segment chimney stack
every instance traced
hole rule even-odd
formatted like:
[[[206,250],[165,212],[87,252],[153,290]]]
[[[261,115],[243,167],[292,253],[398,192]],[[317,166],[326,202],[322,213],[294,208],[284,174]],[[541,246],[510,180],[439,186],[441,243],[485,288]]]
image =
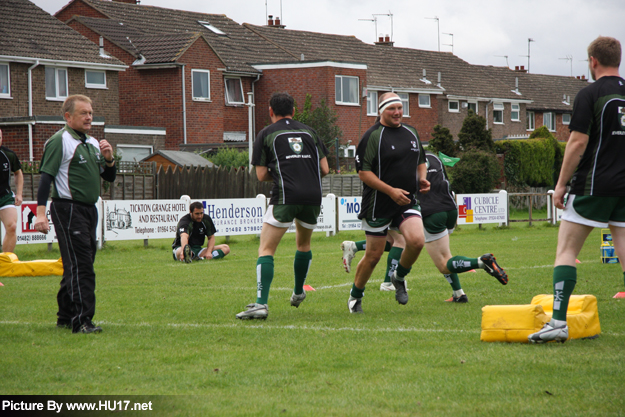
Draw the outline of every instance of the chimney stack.
[[[390,41],[390,37],[388,34],[384,36],[381,35],[383,34],[380,34],[378,40],[378,42],[374,42],[375,45],[387,46],[391,46],[391,48],[394,44],[394,42]]]
[[[269,15],[268,18],[268,26],[273,26],[274,24],[273,15]]]
[[[280,26],[280,18],[278,17],[276,17],[274,23],[275,26]]]

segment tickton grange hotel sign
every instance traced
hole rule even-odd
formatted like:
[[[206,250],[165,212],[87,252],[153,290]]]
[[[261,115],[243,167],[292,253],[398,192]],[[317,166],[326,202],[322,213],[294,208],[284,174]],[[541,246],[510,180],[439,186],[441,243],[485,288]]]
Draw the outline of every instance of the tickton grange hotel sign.
[[[202,202],[206,213],[211,217],[217,230],[216,236],[235,235],[242,235],[247,234],[260,233],[265,212],[265,203],[264,198],[259,198],[255,199],[235,199],[213,200],[206,200]]]

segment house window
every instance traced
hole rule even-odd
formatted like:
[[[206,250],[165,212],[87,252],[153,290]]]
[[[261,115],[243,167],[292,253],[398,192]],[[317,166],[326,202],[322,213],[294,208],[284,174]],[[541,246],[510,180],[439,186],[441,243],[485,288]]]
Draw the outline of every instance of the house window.
[[[514,121],[520,121],[520,105],[518,104],[513,104],[515,103],[511,104],[511,120]]]
[[[243,93],[241,78],[225,78],[226,89],[226,103],[231,105],[238,104],[245,104]]]
[[[105,71],[99,71],[85,70],[85,88],[95,88],[106,89],[106,75]]]
[[[350,145],[344,148],[344,157],[348,158],[352,158],[355,157],[356,150],[356,146],[352,145]]]
[[[570,123],[571,118],[571,114],[567,113],[563,113],[565,114],[562,114],[562,121],[563,125],[569,125]]]
[[[469,110],[472,110],[477,116],[478,112],[478,106],[477,102],[468,102],[467,105]]]
[[[206,70],[192,70],[192,92],[193,100],[202,101],[210,101],[210,71]]]
[[[451,100],[449,101],[448,102],[448,111],[451,112],[455,112],[455,113],[459,112],[459,101],[455,101]]]
[[[377,116],[378,114],[378,92],[376,91],[368,91],[367,94],[367,115],[370,116]]]
[[[67,68],[62,68],[50,67],[46,66],[45,73],[46,99],[53,100],[64,100],[68,95]]]
[[[551,112],[547,112],[543,113],[543,125],[547,127],[549,131],[555,132],[556,130],[555,117],[555,113]]]
[[[526,129],[529,131],[533,131],[535,128],[535,113],[532,111],[528,111],[526,114],[527,121],[526,124]]]
[[[153,153],[153,147],[148,145],[126,145],[118,144],[116,149],[121,161],[128,162],[137,162],[149,156]]]
[[[503,124],[503,113],[504,107],[503,103],[494,103],[493,118],[494,123],[497,124]]]
[[[403,109],[403,116],[405,117],[409,117],[409,94],[407,93],[397,93],[400,98],[402,103]]]
[[[226,36],[226,33],[217,28],[208,22],[206,21],[198,21],[199,24],[216,34],[222,36]]]
[[[1,63],[0,66],[0,97],[11,97],[10,84],[10,76],[9,65]]]
[[[336,75],[335,78],[335,100],[336,104],[359,105],[359,81],[358,77],[344,76],[340,76]]]
[[[421,107],[430,108],[431,106],[430,94],[419,94],[419,107]]]

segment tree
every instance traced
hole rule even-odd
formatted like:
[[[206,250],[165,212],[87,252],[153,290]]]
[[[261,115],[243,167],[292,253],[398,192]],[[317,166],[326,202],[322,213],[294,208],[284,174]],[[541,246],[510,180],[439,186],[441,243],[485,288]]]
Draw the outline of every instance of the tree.
[[[429,142],[428,149],[434,153],[441,152],[445,155],[455,157],[457,153],[458,149],[457,145],[454,141],[449,129],[437,124],[433,129],[432,138]]]
[[[342,138],[342,129],[337,125],[338,117],[335,111],[327,106],[325,99],[321,99],[318,107],[312,109],[312,98],[310,94],[306,94],[306,98],[301,112],[295,103],[295,112],[293,118],[309,126],[315,130],[319,137],[329,149],[335,145],[335,138]]]
[[[471,149],[478,149],[490,152],[494,152],[494,143],[492,139],[492,134],[491,130],[485,128],[486,122],[484,118],[475,114],[472,110],[469,110],[468,116],[464,119],[462,127],[458,136],[460,145],[465,152]]]
[[[453,168],[453,173],[451,185],[453,191],[459,194],[472,193],[488,193],[494,188],[501,176],[501,168],[495,154],[481,150],[473,149],[463,153],[461,159]]]

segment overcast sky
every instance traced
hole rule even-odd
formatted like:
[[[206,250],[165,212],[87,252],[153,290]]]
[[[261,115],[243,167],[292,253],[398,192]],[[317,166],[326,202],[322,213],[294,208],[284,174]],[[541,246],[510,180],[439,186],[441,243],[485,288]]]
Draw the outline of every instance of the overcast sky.
[[[141,0],[141,4],[214,14],[224,14],[238,23],[266,24],[266,15],[279,16],[288,29],[354,36],[369,44],[377,39],[374,18],[376,14],[378,35],[391,35],[396,46],[438,51],[440,31],[440,50],[451,52],[453,42],[453,53],[470,64],[504,66],[528,66],[528,38],[534,39],[530,46],[530,72],[557,75],[588,75],[586,49],[589,43],[599,35],[617,37],[625,47],[625,0],[523,0],[515,2],[500,0],[396,0],[392,2],[365,0],[175,0]],[[36,4],[53,15],[70,0],[32,0]],[[625,69],[620,74],[625,76]]]

